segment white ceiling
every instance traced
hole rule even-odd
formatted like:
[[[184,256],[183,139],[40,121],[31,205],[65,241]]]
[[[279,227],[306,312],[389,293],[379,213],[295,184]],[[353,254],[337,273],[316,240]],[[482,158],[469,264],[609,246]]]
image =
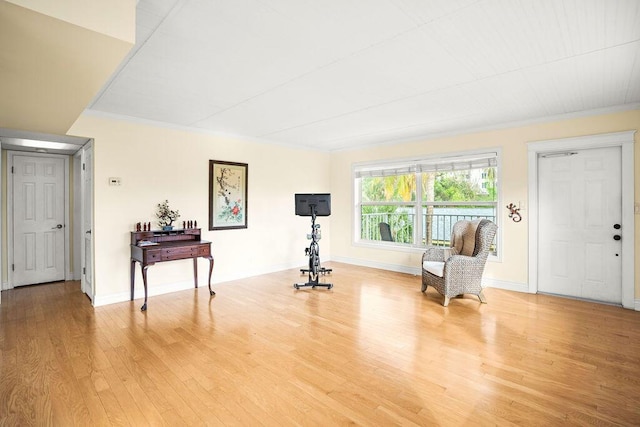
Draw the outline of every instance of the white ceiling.
[[[337,150],[499,126],[510,123],[613,110],[640,108],[640,0],[149,0],[140,0],[137,7],[137,45],[89,106],[90,110],[266,141],[326,150]]]

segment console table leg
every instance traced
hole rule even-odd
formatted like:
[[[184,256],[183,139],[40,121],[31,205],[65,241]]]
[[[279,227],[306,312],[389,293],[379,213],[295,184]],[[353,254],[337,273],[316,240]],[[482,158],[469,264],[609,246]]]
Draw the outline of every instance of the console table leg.
[[[209,269],[208,282],[208,286],[210,293],[210,295],[215,295],[215,293],[211,288],[211,283],[212,273],[214,265],[214,260],[212,256],[207,257],[207,258],[209,261],[210,265]]]
[[[135,277],[135,265],[136,261],[132,260],[131,259],[130,278],[130,285],[131,287],[130,294],[131,292],[130,299],[132,302],[134,299]]]
[[[197,262],[197,257],[195,258],[193,258],[194,272],[194,282],[195,288],[198,288],[198,281]]]
[[[146,265],[142,267],[142,272],[144,288],[144,303],[141,308],[141,311],[146,311],[147,307],[147,298],[148,294],[147,289],[147,271],[148,265],[147,267]]]

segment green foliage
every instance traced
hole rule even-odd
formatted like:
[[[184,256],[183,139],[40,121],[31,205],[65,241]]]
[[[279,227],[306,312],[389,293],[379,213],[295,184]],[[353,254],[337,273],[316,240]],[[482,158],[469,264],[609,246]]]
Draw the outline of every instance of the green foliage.
[[[434,183],[434,201],[449,201],[453,202],[472,201],[494,201],[496,197],[495,176],[495,168],[487,168],[482,171],[486,177],[482,180],[486,184],[485,190],[481,188],[468,177],[468,171],[452,172],[442,172],[437,174]]]
[[[384,200],[384,181],[380,178],[374,178],[368,177],[366,178],[362,178],[361,182],[362,188],[362,201],[375,201]]]
[[[435,201],[464,201],[475,200],[477,189],[466,179],[460,175],[448,174],[437,174],[434,185]]]
[[[403,175],[397,175],[381,177],[366,177],[362,178],[362,200],[365,201],[412,201],[416,199],[416,179],[415,174],[405,174]]]

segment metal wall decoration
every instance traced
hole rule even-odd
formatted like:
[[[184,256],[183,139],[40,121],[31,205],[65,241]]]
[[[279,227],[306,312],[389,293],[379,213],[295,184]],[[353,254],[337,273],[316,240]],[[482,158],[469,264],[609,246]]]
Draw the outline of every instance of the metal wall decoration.
[[[508,216],[514,221],[512,222],[520,222],[522,219],[521,215],[519,212],[520,209],[515,205],[511,203],[505,207],[510,210],[510,212]]]

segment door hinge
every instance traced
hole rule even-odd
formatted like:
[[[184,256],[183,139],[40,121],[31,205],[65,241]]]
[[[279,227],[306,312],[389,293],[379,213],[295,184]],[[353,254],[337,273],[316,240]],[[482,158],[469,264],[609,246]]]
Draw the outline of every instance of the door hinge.
[[[82,274],[85,275],[86,275],[86,267],[82,267],[84,268],[81,270],[83,270]]]
[[[85,168],[85,163],[83,163],[82,165],[82,169],[84,172]]]
[[[12,264],[12,271],[15,271],[15,264]]]
[[[12,175],[14,172],[14,168],[12,165],[11,170]]]

